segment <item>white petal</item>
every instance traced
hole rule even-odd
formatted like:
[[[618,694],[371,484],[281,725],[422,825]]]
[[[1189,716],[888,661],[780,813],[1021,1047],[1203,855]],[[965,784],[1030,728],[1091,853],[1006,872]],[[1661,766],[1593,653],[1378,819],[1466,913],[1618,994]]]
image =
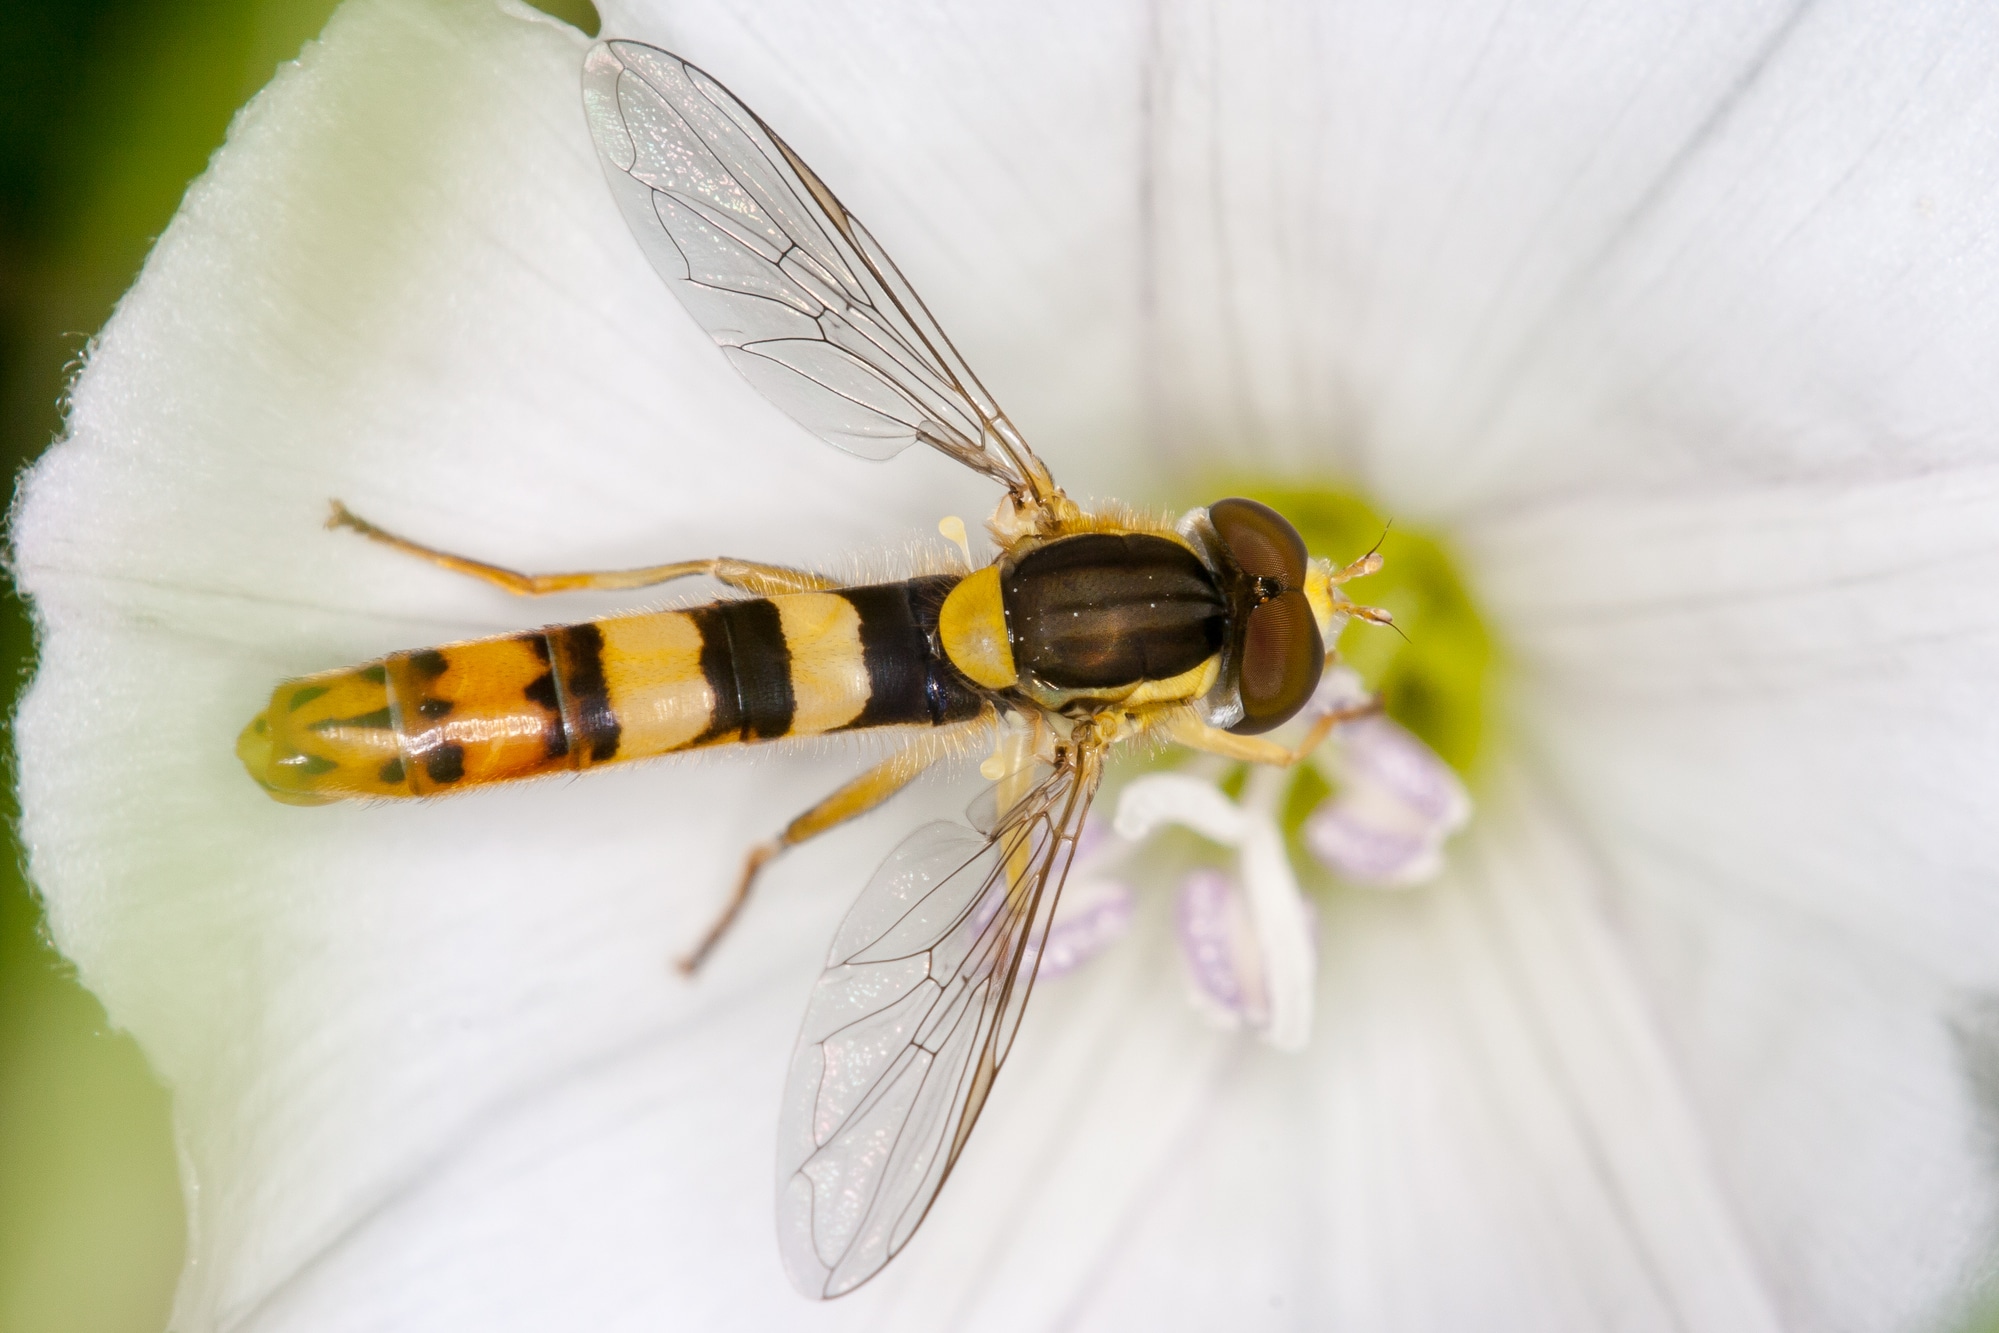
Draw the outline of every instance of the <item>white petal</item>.
[[[1761,1261],[1794,1317],[1810,1325],[1921,1326],[1956,1314],[1999,1226],[1999,1188],[1987,1146],[1997,1113],[1981,1074],[1992,1036],[1985,997],[1999,992],[1999,913],[1992,894],[1992,757],[1999,749],[1991,683],[1999,677],[1998,471],[1961,467],[1903,483],[1776,485],[1728,499],[1667,495],[1608,511],[1586,503],[1549,512],[1533,532],[1495,527],[1475,544],[1499,616],[1516,625],[1525,687],[1520,733],[1544,758],[1617,888],[1614,906]]]
[[[1726,81],[1683,137],[1645,167],[1641,191],[1594,237],[1570,237],[1574,268],[1542,327],[1518,345],[1518,379],[1492,403],[1467,467],[1518,495],[1561,474],[1568,488],[1597,478],[1623,492],[1657,486],[1753,485],[1774,476],[1909,477],[1986,453],[1999,398],[1987,351],[1999,342],[1999,311],[1989,297],[1999,274],[1991,224],[1999,192],[1990,164],[1999,148],[1999,99],[1988,76],[1999,41],[1999,15],[1984,8],[1924,3],[1887,10],[1743,7],[1729,15],[1740,36],[1708,66]],[[1489,512],[1505,502],[1491,493],[1477,500]]]
[[[1776,1329],[1779,1325],[1642,996],[1596,906],[1602,883],[1545,810],[1512,804],[1477,825],[1441,883],[1410,896],[1339,894],[1327,902],[1316,1031],[1308,1058],[1248,1054],[1224,1073],[1131,1210],[1131,1227],[1070,1311],[1074,1326],[1426,1329]]]
[[[1964,454],[1999,407],[1986,349],[1999,338],[1992,229],[1999,100],[1987,75],[1999,32],[1994,14],[1929,3],[1878,10],[1777,4],[1569,6],[1548,1],[1337,8],[1265,0],[1214,11],[1190,4],[1158,5],[1147,40],[1145,205],[1136,221],[1154,317],[1145,329],[1147,403],[1193,474],[1213,449],[1250,450],[1305,477],[1358,476],[1401,518],[1498,512],[1519,499],[1604,481],[1630,488],[1810,468],[1919,470]]]

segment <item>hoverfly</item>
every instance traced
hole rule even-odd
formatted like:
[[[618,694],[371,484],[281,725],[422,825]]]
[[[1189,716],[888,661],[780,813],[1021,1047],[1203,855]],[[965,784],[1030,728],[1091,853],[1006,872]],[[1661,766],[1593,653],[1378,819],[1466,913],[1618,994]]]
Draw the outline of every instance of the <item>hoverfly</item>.
[[[696,66],[652,46],[618,40],[593,47],[582,74],[587,121],[621,211],[652,265],[742,374],[810,431],[852,454],[883,460],[919,440],[1003,486],[989,529],[1001,553],[987,564],[868,586],[846,586],[811,572],[720,557],[621,571],[528,576],[393,536],[334,504],[334,525],[519,594],[645,587],[703,574],[747,596],[394,654],[371,663],[283,682],[238,741],[238,755],[271,796],[289,803],[422,796],[718,745],[883,728],[903,745],[751,851],[729,904],[683,965],[691,971],[723,935],[770,858],[878,805],[946,756],[993,745],[981,772],[994,783],[977,826],[934,822],[902,841],[866,886],[840,928],[805,1015],[780,1112],[778,1205],[782,1256],[793,1283],[814,1298],[845,1294],[875,1274],[908,1242],[957,1161],[1016,1033],[1058,897],[1110,747],[1148,734],[1241,762],[1293,764],[1357,709],[1320,715],[1296,747],[1263,737],[1306,705],[1348,616],[1387,624],[1388,614],[1349,602],[1339,585],[1381,567],[1374,552],[1342,568],[1310,558],[1293,525],[1259,502],[1229,498],[1171,521],[1073,503],[982,387],[873,236],[761,119]]]

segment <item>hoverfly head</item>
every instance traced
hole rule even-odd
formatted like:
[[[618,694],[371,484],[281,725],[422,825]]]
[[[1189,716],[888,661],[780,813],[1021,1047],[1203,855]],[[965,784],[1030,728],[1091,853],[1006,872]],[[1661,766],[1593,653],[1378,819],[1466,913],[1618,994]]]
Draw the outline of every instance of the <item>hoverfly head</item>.
[[[1330,569],[1308,557],[1305,544],[1295,528],[1272,508],[1247,498],[1227,498],[1208,507],[1208,522],[1233,563],[1234,586],[1228,590],[1231,610],[1233,658],[1242,716],[1228,729],[1241,735],[1270,731],[1295,715],[1312,696],[1324,669],[1326,641],[1335,615]]]

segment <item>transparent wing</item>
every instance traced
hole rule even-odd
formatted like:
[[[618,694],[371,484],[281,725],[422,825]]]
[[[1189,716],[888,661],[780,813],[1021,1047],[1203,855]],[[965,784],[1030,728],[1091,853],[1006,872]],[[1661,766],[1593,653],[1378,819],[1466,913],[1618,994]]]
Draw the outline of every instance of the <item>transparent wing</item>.
[[[1079,831],[1100,777],[1100,750],[1069,751],[985,833],[947,821],[924,826],[905,840],[882,865],[844,920],[808,1006],[780,1110],[778,1200],[780,1245],[788,1273],[801,1292],[820,1299],[847,1293],[878,1272],[913,1235],[957,1160],[1012,1043]]]
[[[882,248],[785,143],[719,83],[677,56],[640,43],[618,40],[594,46],[584,65],[584,102],[600,158],[628,222],[655,268],[748,380],[801,423],[835,446],[872,459],[888,458],[919,439],[1028,498],[1045,501],[1055,488],[1046,471],[975,378]]]

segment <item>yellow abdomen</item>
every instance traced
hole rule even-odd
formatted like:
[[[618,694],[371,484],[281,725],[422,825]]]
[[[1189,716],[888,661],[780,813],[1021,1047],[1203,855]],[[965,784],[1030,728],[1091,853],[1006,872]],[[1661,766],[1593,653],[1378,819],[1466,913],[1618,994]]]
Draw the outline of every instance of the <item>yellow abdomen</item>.
[[[715,603],[687,610],[640,614],[398,654],[364,665],[283,682],[239,738],[236,751],[254,778],[280,801],[308,805],[349,798],[417,796],[652,756],[699,746],[898,724],[940,725],[976,714],[981,702],[930,647],[936,608],[956,579],[932,577],[896,584]]]

